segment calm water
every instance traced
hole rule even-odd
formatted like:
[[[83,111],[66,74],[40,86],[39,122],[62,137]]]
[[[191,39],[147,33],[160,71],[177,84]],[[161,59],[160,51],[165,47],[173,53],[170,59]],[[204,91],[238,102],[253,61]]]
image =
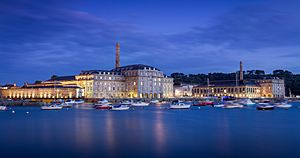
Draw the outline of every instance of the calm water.
[[[285,157],[300,157],[300,109],[296,107],[289,110],[277,109],[273,111],[256,111],[255,108],[239,109],[220,109],[207,107],[199,109],[195,108],[188,110],[170,110],[153,107],[148,107],[144,109],[124,111],[104,111],[94,110],[64,109],[61,111],[42,111],[36,107],[17,107],[13,109],[17,112],[13,115],[11,111],[5,112],[0,112],[0,151],[1,157],[205,157],[270,157],[274,158]]]

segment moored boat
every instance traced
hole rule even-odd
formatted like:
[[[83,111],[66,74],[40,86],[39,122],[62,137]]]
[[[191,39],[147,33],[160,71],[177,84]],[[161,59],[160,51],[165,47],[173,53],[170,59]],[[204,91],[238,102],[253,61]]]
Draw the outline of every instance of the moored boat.
[[[108,100],[104,98],[104,99],[99,100],[98,103],[101,104],[106,104],[110,102]]]
[[[112,106],[114,105],[110,104],[96,104],[95,107],[95,109],[101,110],[105,110],[112,109]]]
[[[251,99],[248,99],[244,100],[240,103],[246,106],[253,106],[257,104],[253,102],[252,103]]]
[[[259,103],[256,108],[258,110],[274,110],[274,106],[268,103]]]
[[[9,109],[5,106],[0,106],[0,111],[5,111]]]
[[[62,108],[63,107],[59,105],[61,104],[53,104],[49,105],[41,106],[41,110],[61,110]]]
[[[212,106],[216,108],[221,108],[225,106],[225,104],[219,103],[221,104],[216,104]]]
[[[170,109],[188,109],[192,106],[189,104],[187,104],[181,101],[175,100],[177,101],[173,101],[170,106]]]
[[[199,102],[195,102],[194,101],[193,106],[213,106],[214,104],[214,102],[212,101],[197,101]]]
[[[244,106],[238,103],[234,102],[227,102],[224,106],[223,108],[230,109],[239,108],[243,108]]]
[[[131,100],[124,100],[119,104],[126,105],[130,105],[134,102]]]
[[[149,106],[149,103],[138,101],[139,102],[135,102],[130,105],[140,107]]]
[[[149,102],[155,104],[159,103],[159,100],[152,100]]]
[[[288,109],[292,107],[292,105],[291,104],[283,103],[277,103],[274,105],[278,108]]]
[[[111,110],[120,111],[124,110],[128,110],[130,107],[128,105],[122,104],[120,105],[112,106]]]

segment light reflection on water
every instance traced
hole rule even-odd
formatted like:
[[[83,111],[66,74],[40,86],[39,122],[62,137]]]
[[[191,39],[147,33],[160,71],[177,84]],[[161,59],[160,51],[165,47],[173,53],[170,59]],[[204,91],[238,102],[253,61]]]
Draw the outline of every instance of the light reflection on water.
[[[265,112],[257,111],[254,109],[222,109],[206,108],[177,111],[154,107],[125,111],[112,111],[80,110],[76,109],[57,111],[42,111],[38,108],[28,107],[15,107],[17,113],[13,114],[9,112],[0,112],[0,150],[2,155],[12,157],[16,156],[39,157],[42,155],[44,157],[262,157],[287,157],[291,156],[296,157],[300,157],[299,151],[297,150],[300,143],[300,137],[298,136],[300,132],[300,109],[294,108],[286,111],[281,109]],[[30,114],[24,114],[28,110]]]

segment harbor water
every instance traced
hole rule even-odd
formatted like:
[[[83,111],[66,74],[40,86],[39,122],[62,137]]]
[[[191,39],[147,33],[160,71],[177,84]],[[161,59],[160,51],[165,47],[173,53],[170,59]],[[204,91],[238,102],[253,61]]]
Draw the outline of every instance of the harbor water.
[[[227,109],[207,107],[194,107],[188,110],[171,110],[166,108],[166,106],[152,106],[144,108],[137,108],[126,111],[121,111],[70,109],[63,109],[59,111],[43,111],[38,107],[13,107],[8,111],[0,111],[0,151],[1,157],[96,157],[185,157],[183,158],[192,157],[216,158],[223,157],[256,158],[261,157],[284,158],[291,157],[295,158],[300,157],[300,109],[296,103],[290,110],[278,109],[270,111],[257,111],[254,107],[239,109]]]

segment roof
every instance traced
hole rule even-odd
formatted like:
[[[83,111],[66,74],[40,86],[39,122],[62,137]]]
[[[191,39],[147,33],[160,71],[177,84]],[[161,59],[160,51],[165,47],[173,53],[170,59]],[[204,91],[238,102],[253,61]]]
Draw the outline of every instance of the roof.
[[[238,81],[237,84],[235,80],[228,80],[226,81],[211,81],[209,85],[211,87],[235,87],[236,85],[239,86],[248,86],[259,87],[261,86],[257,83],[253,81],[246,81],[248,80]],[[204,85],[199,85],[196,87],[207,87],[207,84],[202,84]]]
[[[49,80],[47,81],[62,81],[75,80],[75,76],[73,75],[71,76],[55,76],[53,77]]]
[[[56,88],[54,89],[65,88],[81,88],[79,86],[71,85],[71,86],[57,85],[53,86],[55,85],[43,85],[45,86],[42,85],[40,86],[24,86],[21,88],[29,88],[27,89],[34,88],[54,88],[52,89]]]
[[[109,70],[83,70],[85,71],[81,71],[80,75],[84,75],[93,74],[99,74],[101,72],[113,72]]]
[[[120,71],[135,70],[142,70],[146,68],[147,69],[154,69],[160,71],[160,70],[154,67],[142,64],[133,64],[135,65],[130,65],[124,66],[117,68],[111,70],[114,71]]]

